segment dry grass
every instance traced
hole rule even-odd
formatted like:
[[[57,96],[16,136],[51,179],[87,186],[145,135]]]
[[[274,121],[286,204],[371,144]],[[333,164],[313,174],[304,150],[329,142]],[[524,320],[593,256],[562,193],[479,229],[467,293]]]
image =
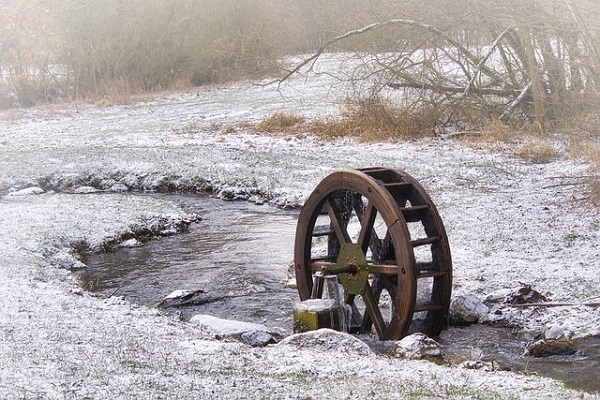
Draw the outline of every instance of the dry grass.
[[[527,162],[534,163],[548,163],[556,160],[563,156],[562,152],[556,148],[555,141],[551,136],[541,133],[538,126],[534,124],[525,125],[521,125],[517,127],[507,125],[496,119],[486,121],[480,126],[478,130],[471,130],[460,139],[462,143],[473,148],[480,149],[517,156]]]
[[[9,109],[0,114],[0,119],[7,122],[15,122],[24,118],[25,118],[25,114],[22,110],[16,109]]]
[[[596,177],[598,178],[592,179],[590,179],[587,185],[588,193],[588,202],[597,207],[600,207],[600,178]]]
[[[530,141],[516,148],[515,155],[528,162],[535,163],[549,163],[558,159],[561,155],[559,151],[551,144],[541,139],[542,140]]]
[[[507,126],[500,121],[496,119],[492,119],[486,127],[479,136],[479,141],[486,143],[508,143],[512,140],[514,140],[514,132]]]
[[[281,112],[276,112],[256,125],[257,131],[273,133],[271,132],[290,132],[297,131],[297,128],[301,125],[306,121],[305,117],[299,115]]]
[[[142,101],[149,101],[153,99],[152,91],[143,91],[134,89],[129,81],[121,78],[116,80],[109,80],[102,82],[102,90],[98,94],[102,96],[94,103],[99,106],[128,105]]]
[[[545,140],[549,137],[543,133],[539,124],[533,123],[527,123],[507,124],[496,118],[483,117],[479,115],[466,115],[463,119],[468,127],[466,134],[462,138],[467,144],[471,143],[489,145],[493,148],[497,145],[511,145],[534,138],[536,140]]]
[[[433,107],[408,108],[396,106],[382,100],[368,100],[349,105],[340,119],[332,119],[324,121],[318,121],[311,124],[310,130],[321,137],[327,139],[332,139],[342,137],[355,137],[364,142],[389,141],[430,137],[435,135],[435,129],[440,119],[440,113]]]
[[[591,169],[596,171],[600,171],[600,144],[596,141],[588,139],[582,139],[572,138],[569,142],[568,151],[569,155],[573,158],[585,160],[584,161],[589,164]]]

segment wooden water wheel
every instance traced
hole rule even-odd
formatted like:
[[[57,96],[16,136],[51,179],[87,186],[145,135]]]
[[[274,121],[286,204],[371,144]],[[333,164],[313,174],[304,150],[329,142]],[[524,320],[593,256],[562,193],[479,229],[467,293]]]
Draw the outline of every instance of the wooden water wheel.
[[[384,168],[370,168],[358,170],[334,172],[321,181],[306,201],[300,213],[296,233],[294,255],[295,272],[301,301],[323,297],[323,276],[335,274],[344,290],[343,301],[351,307],[350,333],[371,333],[373,328],[381,340],[397,340],[405,336],[411,328],[433,336],[439,335],[447,320],[452,284],[452,266],[450,249],[443,223],[433,202],[422,186],[412,177],[403,171]]]

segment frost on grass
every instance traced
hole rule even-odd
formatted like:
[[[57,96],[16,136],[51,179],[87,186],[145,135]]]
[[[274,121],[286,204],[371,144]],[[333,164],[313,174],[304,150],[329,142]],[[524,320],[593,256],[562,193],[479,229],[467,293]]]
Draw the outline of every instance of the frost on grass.
[[[80,291],[67,269],[79,266],[70,247],[78,243],[86,249],[100,249],[111,243],[131,239],[138,226],[157,233],[188,217],[169,200],[125,194],[132,191],[207,190],[234,188],[245,190],[250,195],[267,194],[282,204],[300,204],[322,178],[334,170],[372,166],[401,168],[418,178],[430,192],[445,223],[453,253],[455,292],[487,294],[529,285],[551,301],[582,302],[599,295],[600,279],[598,272],[600,215],[596,209],[584,209],[578,201],[577,187],[560,184],[585,171],[585,166],[564,161],[530,164],[440,140],[385,144],[344,141],[325,143],[309,138],[263,136],[241,129],[235,134],[221,134],[218,127],[249,120],[257,121],[280,110],[310,117],[333,115],[343,93],[331,91],[325,74],[315,81],[299,78],[281,91],[269,87],[250,85],[178,95],[125,107],[69,107],[59,112],[32,108],[20,121],[0,121],[0,278],[3,292],[0,302],[0,398],[470,398],[574,398],[580,395],[551,380],[496,371],[459,370],[423,362],[284,346],[257,349],[235,342],[216,342],[199,327],[170,318],[152,309],[131,305],[118,298],[98,299]],[[563,307],[548,309],[524,309],[515,316],[525,328],[536,332],[557,331],[553,324],[574,336],[600,333],[600,310],[587,307]],[[194,124],[195,130],[178,129]]]

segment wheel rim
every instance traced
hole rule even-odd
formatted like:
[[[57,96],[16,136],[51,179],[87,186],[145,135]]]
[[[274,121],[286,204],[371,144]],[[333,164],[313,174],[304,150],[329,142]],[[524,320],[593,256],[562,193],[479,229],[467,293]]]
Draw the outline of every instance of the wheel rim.
[[[300,213],[296,234],[294,261],[299,294],[302,300],[323,296],[317,272],[335,273],[343,284],[345,301],[352,308],[351,331],[367,333],[374,329],[381,340],[402,338],[408,331],[415,312],[426,313],[421,329],[432,336],[438,335],[447,316],[451,286],[451,261],[446,235],[437,211],[424,189],[406,172],[380,168],[371,168],[362,170],[335,172],[324,179],[307,199]],[[429,292],[425,300],[417,302],[419,288],[428,280]],[[421,225],[421,237],[411,239],[412,231],[407,223]],[[429,254],[429,260],[422,261],[424,247]]]

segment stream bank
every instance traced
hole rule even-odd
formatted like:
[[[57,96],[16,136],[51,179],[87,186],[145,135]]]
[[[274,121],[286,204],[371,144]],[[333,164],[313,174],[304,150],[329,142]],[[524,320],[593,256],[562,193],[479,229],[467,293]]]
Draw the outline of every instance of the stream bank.
[[[263,324],[291,335],[293,304],[299,300],[296,290],[284,286],[288,274],[287,266],[293,257],[293,248],[297,211],[277,209],[267,205],[259,205],[243,201],[228,202],[206,196],[160,195],[179,204],[185,211],[202,216],[201,220],[191,225],[188,232],[176,236],[164,237],[143,244],[129,243],[112,252],[88,255],[83,261],[89,266],[77,274],[83,288],[101,297],[122,297],[128,301],[150,307],[156,307],[164,297],[178,290],[200,291],[195,304],[166,310],[187,321],[196,314],[207,314],[222,318]],[[454,366],[469,361],[473,368],[510,370],[526,374],[538,374],[560,380],[570,387],[591,392],[600,392],[600,382],[594,377],[600,365],[600,338],[590,337],[577,340],[579,351],[570,356],[532,357],[524,355],[525,348],[532,339],[513,329],[476,324],[464,327],[450,327],[442,333],[439,339],[446,362]],[[376,352],[385,353],[381,346],[369,338],[362,337]]]

